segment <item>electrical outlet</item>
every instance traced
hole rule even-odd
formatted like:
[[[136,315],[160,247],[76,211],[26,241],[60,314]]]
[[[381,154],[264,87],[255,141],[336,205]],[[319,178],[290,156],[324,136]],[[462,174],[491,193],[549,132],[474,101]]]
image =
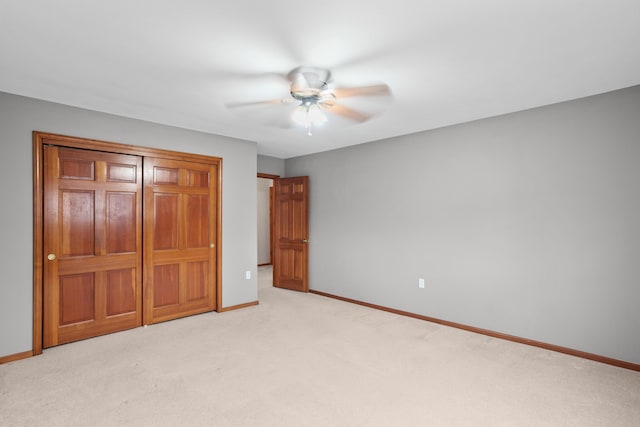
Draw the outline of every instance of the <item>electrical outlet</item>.
[[[425,279],[423,278],[419,278],[418,281],[418,287],[421,288],[425,288]]]
[[[245,278],[246,280],[250,280],[251,278],[251,271],[249,270],[245,272]]]

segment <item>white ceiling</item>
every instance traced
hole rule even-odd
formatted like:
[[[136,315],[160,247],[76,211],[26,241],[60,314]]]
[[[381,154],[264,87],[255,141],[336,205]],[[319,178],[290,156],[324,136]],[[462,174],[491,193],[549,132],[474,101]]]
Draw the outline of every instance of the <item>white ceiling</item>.
[[[567,100],[640,84],[640,0],[433,0],[328,0],[313,2],[298,0],[38,0],[0,0],[0,90],[75,106],[258,142],[259,154],[287,158],[430,129]],[[288,82],[281,76],[301,64],[331,68],[336,86],[357,86],[380,81],[390,85],[394,97],[383,109],[374,97],[360,98],[351,106],[364,111],[382,111],[373,119],[363,124],[349,124],[334,116],[310,138],[301,127],[282,128],[264,123],[277,117],[287,119],[291,106],[269,105],[258,114],[242,109],[229,110],[224,103],[288,97]]]

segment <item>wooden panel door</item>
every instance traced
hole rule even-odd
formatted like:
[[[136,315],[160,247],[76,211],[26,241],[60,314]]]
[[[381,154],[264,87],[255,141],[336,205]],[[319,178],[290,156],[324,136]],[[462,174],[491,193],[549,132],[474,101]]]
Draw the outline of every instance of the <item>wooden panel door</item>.
[[[139,326],[142,320],[142,162],[140,157],[50,146],[44,146],[44,236],[43,346],[47,347]]]
[[[274,183],[275,193],[275,222],[274,239],[275,243],[273,269],[273,284],[277,287],[304,292],[308,292],[308,176],[300,177],[275,179]]]
[[[145,199],[145,220],[144,323],[149,324],[194,314],[216,310],[217,249],[215,245],[216,241],[218,170],[218,164],[210,164],[145,157],[144,161]]]

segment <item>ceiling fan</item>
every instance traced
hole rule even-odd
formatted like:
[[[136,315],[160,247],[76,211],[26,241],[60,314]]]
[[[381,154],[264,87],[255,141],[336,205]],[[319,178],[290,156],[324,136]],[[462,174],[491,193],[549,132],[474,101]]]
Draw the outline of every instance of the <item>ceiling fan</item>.
[[[327,113],[338,116],[354,122],[364,122],[372,118],[373,114],[367,113],[350,107],[340,102],[346,98],[363,97],[381,97],[387,101],[391,99],[391,90],[386,84],[376,84],[365,86],[353,87],[333,88],[331,84],[331,72],[327,69],[317,67],[301,66],[292,70],[285,76],[290,85],[289,97],[247,102],[226,103],[226,107],[235,109],[273,104],[296,104],[295,108],[291,114],[290,121],[304,126],[308,135],[312,136],[312,128],[328,121]]]

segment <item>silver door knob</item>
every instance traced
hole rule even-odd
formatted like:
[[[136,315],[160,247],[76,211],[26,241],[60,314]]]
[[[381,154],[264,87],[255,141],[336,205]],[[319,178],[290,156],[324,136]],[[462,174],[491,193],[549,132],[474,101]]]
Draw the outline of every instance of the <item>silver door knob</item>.
[[[55,260],[56,259],[56,255],[52,253],[50,254],[48,254],[47,259],[51,261]]]

